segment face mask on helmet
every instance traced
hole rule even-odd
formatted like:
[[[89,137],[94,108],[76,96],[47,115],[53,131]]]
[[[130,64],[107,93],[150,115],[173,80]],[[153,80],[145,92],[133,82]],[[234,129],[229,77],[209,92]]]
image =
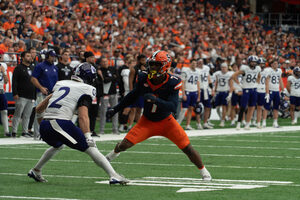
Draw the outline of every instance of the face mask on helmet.
[[[160,77],[166,73],[168,73],[167,72],[171,65],[171,59],[167,52],[163,51],[157,51],[147,60],[148,74],[148,78],[151,79]]]

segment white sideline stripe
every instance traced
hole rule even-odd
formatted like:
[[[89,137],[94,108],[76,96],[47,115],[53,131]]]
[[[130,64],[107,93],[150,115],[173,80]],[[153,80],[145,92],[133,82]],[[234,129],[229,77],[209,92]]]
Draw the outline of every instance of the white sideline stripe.
[[[18,196],[0,196],[0,198],[15,199],[31,199],[46,200],[84,200],[82,199],[75,199],[63,198],[59,198],[43,197],[34,197]]]
[[[43,173],[43,176],[48,177],[64,178],[69,178],[84,179],[107,179],[107,177],[98,177],[82,176],[76,176],[60,175],[44,175]],[[26,174],[12,173],[0,173],[0,175],[5,175],[20,176],[26,176]]]
[[[58,132],[71,142],[73,144],[77,144],[77,141],[62,129],[56,121],[57,120],[50,120],[50,123],[54,130]]]
[[[250,183],[257,183],[262,184],[260,183],[271,184],[291,184],[294,182],[288,181],[268,181],[262,180],[264,181],[258,180],[238,180],[220,179],[213,179],[213,182],[233,182]],[[143,177],[146,179],[153,179],[158,180],[156,179],[169,180],[178,180],[195,181],[199,181],[203,182],[203,180],[198,178],[185,178],[167,177]],[[208,181],[207,183],[209,183]]]
[[[193,141],[197,141],[201,140],[202,141],[218,141],[225,142],[223,141],[234,142],[240,142],[257,143],[286,143],[291,144],[291,143],[295,144],[299,144],[300,142],[300,141],[278,141],[270,140],[272,141],[266,140],[239,140],[223,139],[218,139],[211,137],[213,138],[201,138],[193,139]]]
[[[300,171],[300,168],[283,168],[267,167],[259,166],[261,167],[241,166],[230,166],[212,165],[205,165],[212,168],[226,168],[245,169],[261,169],[276,170],[295,171]],[[171,167],[169,166],[182,167],[195,167],[194,165],[190,164],[174,164],[154,163],[136,163],[116,162],[112,162],[112,164],[118,164],[125,165],[123,164],[130,165],[136,165],[155,166],[164,166]],[[79,163],[93,163],[93,161],[81,160],[59,160],[51,159],[50,162],[65,162],[72,163],[70,162]],[[0,157],[0,161],[1,159],[6,160],[18,160],[25,161],[36,161],[40,159],[26,158],[16,158]]]
[[[285,126],[281,128],[276,128],[268,127],[263,129],[251,128],[251,130],[237,130],[234,128],[218,129],[214,129],[196,130],[186,131],[186,132],[189,137],[193,137],[214,136],[220,135],[224,136],[229,135],[241,135],[239,134],[245,135],[245,134],[249,135],[254,134],[257,136],[257,134],[268,133],[279,133],[284,131],[285,132],[291,132],[300,131],[300,126]],[[17,144],[46,144],[42,141],[38,141],[34,140],[31,138],[24,138],[20,137],[22,138],[0,138],[0,145]],[[93,139],[96,141],[119,141],[123,139],[126,134],[127,133],[123,133],[119,135],[109,134],[100,135],[102,136],[100,138],[96,137]],[[163,138],[158,136],[159,137],[153,137],[149,139],[158,138]]]
[[[281,158],[288,159],[300,159],[300,156],[274,156],[256,155],[249,155],[231,154],[202,154],[202,153],[200,154],[204,156],[221,157],[239,157],[258,158],[268,158],[283,159]],[[139,151],[126,151],[126,153],[139,154],[145,154],[164,155],[182,155],[182,153],[180,152],[157,152]],[[20,147],[22,148],[17,147],[5,146],[0,147],[0,149],[20,149],[41,150],[45,150],[45,148],[25,147]],[[101,153],[106,152],[110,152],[110,150],[99,149]],[[74,151],[76,150],[70,149],[64,149],[64,151]]]
[[[219,145],[221,146],[215,145],[198,145],[192,144],[194,148],[195,147],[199,147],[216,148],[223,148],[240,149],[261,149],[278,150],[296,150],[296,151],[300,150],[300,148],[289,148],[271,147],[261,147],[243,146],[225,146]],[[148,143],[140,143],[136,145],[154,146],[177,146],[174,144],[166,144]]]

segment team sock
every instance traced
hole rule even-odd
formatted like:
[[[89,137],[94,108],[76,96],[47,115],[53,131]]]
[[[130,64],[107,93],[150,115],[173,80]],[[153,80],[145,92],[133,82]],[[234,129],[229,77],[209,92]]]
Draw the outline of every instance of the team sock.
[[[51,147],[46,150],[38,162],[35,166],[34,169],[40,172],[45,164],[56,154],[62,149],[64,145],[60,146],[62,147],[57,148]]]
[[[111,177],[117,174],[109,162],[103,154],[95,147],[90,147],[84,152],[86,153],[91,157],[96,164],[100,167]]]
[[[1,121],[4,129],[4,133],[9,133],[8,123],[7,110],[2,110],[1,113]]]

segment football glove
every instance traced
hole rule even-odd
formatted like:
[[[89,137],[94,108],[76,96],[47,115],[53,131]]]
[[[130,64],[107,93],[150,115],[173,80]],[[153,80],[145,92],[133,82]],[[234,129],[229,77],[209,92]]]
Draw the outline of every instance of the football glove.
[[[106,113],[106,118],[110,119],[111,118],[115,115],[115,110],[113,108],[109,108]]]
[[[269,103],[270,99],[270,94],[267,93],[265,96],[265,99],[266,103]]]
[[[144,99],[148,102],[155,103],[156,101],[156,96],[154,94],[150,93],[146,93],[145,95],[144,93]]]
[[[230,102],[230,101],[232,97],[232,93],[229,93],[227,97],[226,96],[226,101],[229,102]]]
[[[89,147],[96,147],[96,143],[92,137],[91,135],[93,134],[90,132],[88,132],[83,135],[86,137],[86,141]]]

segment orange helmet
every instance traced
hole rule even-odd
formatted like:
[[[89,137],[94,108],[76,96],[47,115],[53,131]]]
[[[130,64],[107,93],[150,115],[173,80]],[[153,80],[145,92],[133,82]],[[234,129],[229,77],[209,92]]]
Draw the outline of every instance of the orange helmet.
[[[148,78],[150,79],[154,77],[154,76],[158,77],[166,73],[168,73],[167,72],[171,66],[171,58],[167,52],[165,51],[157,50],[159,51],[154,52],[152,56],[147,60],[148,70]],[[152,70],[151,71],[150,66],[155,66],[153,65],[161,67],[157,70]]]

